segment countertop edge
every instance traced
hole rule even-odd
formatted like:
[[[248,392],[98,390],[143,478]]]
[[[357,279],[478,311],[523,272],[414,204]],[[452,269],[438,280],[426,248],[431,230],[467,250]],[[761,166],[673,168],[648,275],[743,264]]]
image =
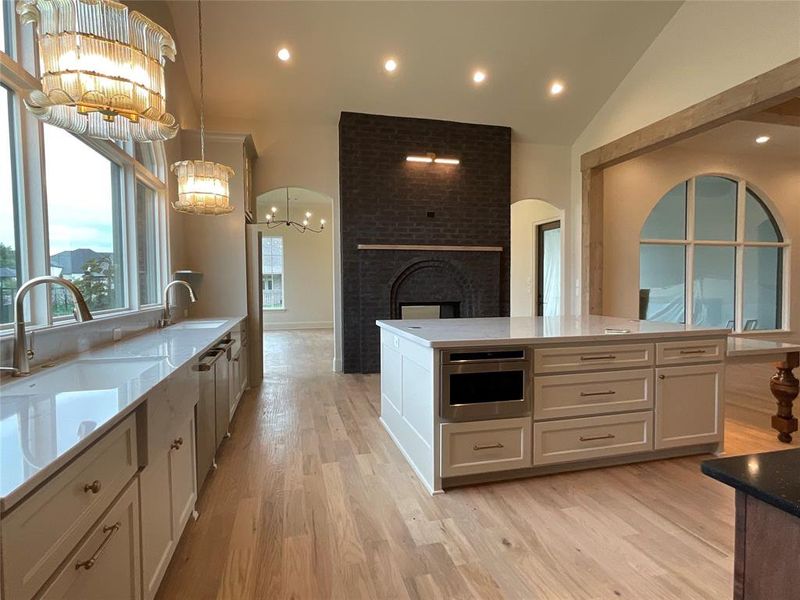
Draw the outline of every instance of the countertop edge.
[[[716,468],[710,461],[701,463],[701,472],[707,476],[719,482],[744,492],[770,505],[794,516],[800,518],[800,505],[768,492]],[[713,459],[716,460],[725,460],[723,459]]]
[[[622,334],[601,334],[570,336],[536,337],[524,338],[473,338],[453,340],[441,340],[433,341],[425,339],[407,330],[376,320],[375,324],[379,327],[414,342],[420,346],[432,348],[471,347],[517,345],[540,345],[562,343],[606,342],[613,343],[622,340],[687,338],[716,338],[728,336],[728,330],[724,329],[715,330],[681,331],[634,332]]]
[[[105,435],[118,425],[134,412],[146,401],[149,394],[177,371],[208,350],[230,331],[234,327],[242,323],[248,317],[242,316],[225,318],[225,325],[220,327],[222,332],[191,357],[176,364],[170,373],[150,387],[143,391],[139,398],[122,409],[107,421],[94,430],[77,444],[59,456],[45,467],[36,472],[27,480],[4,496],[0,496],[0,516],[4,516],[18,504],[45,484],[71,462],[90,448]],[[67,362],[79,359],[83,356],[90,356],[103,348],[99,347],[70,356]],[[123,343],[141,336],[153,333],[153,329],[148,329],[115,344]]]

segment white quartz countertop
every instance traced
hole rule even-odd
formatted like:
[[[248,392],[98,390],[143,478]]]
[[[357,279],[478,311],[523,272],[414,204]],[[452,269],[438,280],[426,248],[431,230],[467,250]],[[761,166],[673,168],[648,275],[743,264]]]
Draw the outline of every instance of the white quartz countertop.
[[[727,353],[727,357],[754,356],[760,356],[780,358],[788,353],[796,352],[800,352],[800,344],[744,337],[731,336],[728,338]]]
[[[151,330],[131,338],[76,355],[52,367],[36,369],[29,377],[10,378],[0,386],[0,511],[4,512],[122,420],[144,401],[149,392],[173,373],[207,350],[245,317],[220,317],[213,319],[186,320],[163,329]]]
[[[424,346],[439,348],[459,346],[487,346],[560,342],[596,342],[619,341],[619,339],[662,338],[692,336],[727,335],[730,330],[726,328],[708,327],[645,321],[614,317],[590,315],[580,316],[474,318],[417,320],[380,320],[376,322],[379,327]]]

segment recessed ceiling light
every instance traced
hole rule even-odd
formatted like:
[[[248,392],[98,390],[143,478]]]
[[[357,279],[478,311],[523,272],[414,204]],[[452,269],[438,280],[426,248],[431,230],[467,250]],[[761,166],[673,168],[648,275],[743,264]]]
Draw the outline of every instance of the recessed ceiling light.
[[[287,48],[283,47],[277,52],[277,56],[280,60],[284,62],[288,61],[291,57],[291,53],[290,52]]]
[[[561,94],[564,90],[564,84],[559,81],[553,81],[550,86],[550,94],[555,96]]]
[[[395,71],[397,69],[398,65],[397,61],[391,58],[386,60],[384,64],[384,68],[387,72],[391,73]]]
[[[487,76],[485,71],[481,70],[477,70],[473,72],[472,79],[474,83],[479,84],[483,83]]]
[[[770,140],[770,136],[765,135],[761,135],[763,136],[760,136],[755,139],[756,143],[760,144],[764,144]]]

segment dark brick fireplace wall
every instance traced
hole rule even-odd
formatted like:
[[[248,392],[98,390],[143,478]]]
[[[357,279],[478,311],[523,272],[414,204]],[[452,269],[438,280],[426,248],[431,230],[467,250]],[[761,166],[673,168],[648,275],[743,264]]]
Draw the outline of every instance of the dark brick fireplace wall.
[[[461,317],[505,316],[509,314],[510,244],[510,129],[505,127],[343,112],[339,124],[340,202],[341,251],[342,255],[343,363],[344,372],[377,372],[379,368],[379,331],[373,321],[396,317],[396,281],[423,266],[431,269],[414,274],[417,283],[435,275],[437,268],[454,273],[449,289],[423,289],[419,301],[461,301]],[[503,247],[503,252],[467,252],[358,250],[358,244],[410,244]],[[406,155],[430,153],[460,159],[461,165],[444,165],[406,162]],[[403,290],[404,299],[409,301],[408,290]]]

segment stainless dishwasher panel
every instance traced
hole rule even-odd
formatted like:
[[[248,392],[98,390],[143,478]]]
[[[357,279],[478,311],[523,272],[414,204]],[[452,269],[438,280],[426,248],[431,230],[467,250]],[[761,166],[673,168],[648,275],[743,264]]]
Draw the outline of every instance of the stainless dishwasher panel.
[[[219,344],[215,349],[221,353],[214,365],[215,381],[215,448],[219,447],[223,439],[228,436],[228,431],[230,419],[230,349],[233,344],[233,340],[228,340]]]
[[[213,349],[202,356],[195,368],[200,372],[200,393],[199,400],[195,408],[196,452],[197,489],[200,490],[211,468],[215,466],[214,456],[216,451],[215,424],[216,419],[215,410],[215,365],[223,352],[219,350]]]

